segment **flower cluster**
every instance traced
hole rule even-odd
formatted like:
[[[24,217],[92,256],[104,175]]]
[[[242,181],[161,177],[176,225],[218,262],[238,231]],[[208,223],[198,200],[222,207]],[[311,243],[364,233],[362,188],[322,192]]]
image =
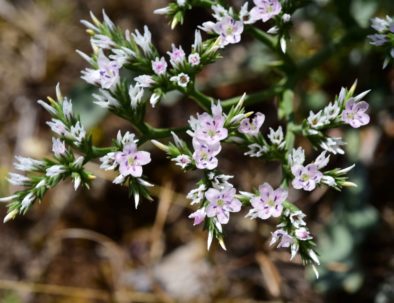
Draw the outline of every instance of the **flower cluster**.
[[[394,59],[394,21],[392,17],[386,16],[386,18],[379,18],[377,17],[372,19],[372,24],[371,26],[377,33],[368,36],[371,45],[382,47],[385,49],[387,55],[383,65],[383,69],[388,65],[389,61]]]
[[[53,158],[40,160],[16,156],[15,168],[24,174],[10,173],[9,183],[24,188],[0,200],[8,203],[9,210],[5,222],[20,214],[24,214],[36,200],[42,199],[47,190],[70,177],[76,189],[82,185],[87,187],[94,176],[85,170],[84,164],[99,159],[101,169],[116,172],[113,183],[127,186],[137,208],[141,198],[151,199],[149,189],[152,185],[147,179],[145,168],[151,161],[151,155],[142,144],[149,141],[167,153],[169,158],[185,172],[194,171],[201,174],[201,180],[186,196],[197,209],[188,217],[194,220],[194,225],[202,225],[208,232],[208,249],[215,237],[225,250],[223,226],[236,214],[244,212],[245,218],[276,221],[278,227],[272,234],[271,244],[290,249],[292,260],[298,253],[305,264],[319,264],[312,237],[304,220],[305,215],[288,199],[288,187],[309,192],[324,184],[338,190],[355,184],[348,181],[347,174],[354,166],[328,169],[330,157],[345,153],[342,137],[331,137],[327,134],[330,129],[346,125],[356,128],[369,124],[368,104],[362,100],[369,91],[354,96],[356,84],[349,89],[342,88],[335,100],[316,113],[312,112],[305,119],[291,113],[292,105],[288,105],[288,114],[281,113],[288,102],[283,101],[294,95],[289,81],[283,81],[273,93],[279,102],[279,121],[265,129],[266,116],[260,112],[247,112],[246,108],[254,96],[248,95],[215,102],[196,88],[196,76],[207,65],[219,60],[221,48],[240,42],[245,31],[264,43],[281,58],[280,73],[286,75],[285,64],[292,64],[291,70],[299,68],[286,51],[287,28],[291,26],[290,15],[299,7],[291,1],[267,0],[254,0],[252,8],[247,1],[238,10],[219,1],[178,0],[155,12],[170,17],[172,27],[183,22],[184,13],[195,6],[210,6],[214,21],[203,22],[195,32],[193,44],[189,47],[172,44],[170,49],[162,53],[155,47],[149,27],[144,26],[143,31],[121,31],[103,11],[102,22],[91,13],[91,21],[82,20],[88,31],[93,51],[90,55],[77,51],[90,65],[82,71],[81,78],[97,89],[92,95],[92,102],[106,109],[130,123],[133,131],[119,132],[109,147],[95,147],[91,137],[72,108],[72,102],[62,95],[58,86],[56,90],[56,100],[49,98],[49,102],[37,101],[52,115],[47,124],[55,135],[52,141]],[[275,188],[265,182],[252,192],[239,191],[230,181],[234,176],[221,173],[218,157],[225,143],[241,147],[245,156],[254,157],[281,164],[283,178],[279,187]],[[178,128],[157,128],[150,125],[145,117],[147,108],[159,106],[161,100],[169,91],[177,91],[194,100],[205,112],[190,117],[186,126]],[[373,20],[373,27],[380,33],[370,37],[373,44],[393,47],[393,23],[391,18]],[[311,146],[321,153],[312,161],[306,161],[305,149],[295,146],[297,136],[307,138]],[[266,33],[252,25],[258,21],[274,23]],[[172,136],[173,141],[165,144],[158,141]]]
[[[73,148],[76,148],[84,154],[89,153],[89,145],[90,139],[78,118],[74,116],[72,109],[72,102],[61,94],[59,84],[56,88],[57,101],[48,97],[49,104],[39,99],[38,103],[50,113],[52,120],[46,123],[50,126],[53,133],[60,137],[52,138],[52,147],[53,159],[46,158],[42,160],[38,160],[27,157],[16,156],[14,164],[15,169],[23,172],[25,174],[9,173],[9,179],[10,184],[24,188],[17,191],[12,195],[0,199],[3,202],[9,202],[8,207],[8,213],[4,220],[6,222],[12,219],[17,215],[26,213],[31,207],[35,201],[41,200],[49,189],[55,186],[61,181],[67,178],[71,178],[73,182],[75,191],[79,188],[81,184],[87,187],[94,176],[84,169],[85,159],[84,155],[78,155],[73,152]]]

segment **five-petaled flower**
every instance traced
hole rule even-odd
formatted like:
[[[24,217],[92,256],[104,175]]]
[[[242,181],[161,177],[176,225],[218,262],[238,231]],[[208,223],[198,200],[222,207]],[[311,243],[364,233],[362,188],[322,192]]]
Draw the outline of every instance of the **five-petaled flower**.
[[[230,212],[239,212],[241,208],[242,204],[239,200],[235,198],[236,190],[232,187],[227,187],[221,190],[211,188],[204,194],[209,203],[206,210],[207,217],[212,218],[216,218],[220,224],[225,224],[229,222]]]
[[[349,125],[354,128],[358,128],[369,123],[370,122],[370,118],[368,114],[365,112],[367,111],[369,106],[367,105],[369,104],[364,101],[356,102],[354,98],[351,98],[346,104],[346,106],[342,114],[342,120]]]
[[[213,30],[220,36],[220,46],[223,47],[229,44],[233,44],[238,43],[241,39],[241,35],[243,31],[244,27],[242,22],[234,20],[233,18],[229,16],[225,16],[213,26]]]
[[[263,124],[265,119],[265,115],[259,112],[251,119],[246,118],[242,120],[238,129],[240,133],[241,133],[253,136],[257,136],[259,132],[261,127]]]
[[[282,214],[283,206],[283,202],[287,199],[288,193],[285,189],[279,188],[275,190],[267,183],[265,183],[259,186],[259,195],[251,198],[250,202],[253,208],[248,212],[247,216],[253,219],[257,217],[263,219],[267,219],[272,216],[273,217],[278,217]]]
[[[259,20],[261,19],[264,23],[265,22],[277,15],[281,12],[282,8],[281,3],[277,0],[254,0],[254,4],[256,5],[250,12],[251,18],[254,20]]]
[[[141,177],[143,171],[142,166],[147,164],[151,162],[150,153],[145,151],[138,151],[136,143],[131,142],[123,147],[123,151],[116,153],[115,158],[116,161],[119,165],[119,171],[122,176],[127,177],[125,176]]]
[[[292,166],[291,170],[295,178],[293,179],[292,184],[295,189],[303,189],[307,191],[311,191],[315,189],[317,184],[319,183],[323,175],[319,170],[318,164],[311,163],[306,166],[301,165],[297,165]]]

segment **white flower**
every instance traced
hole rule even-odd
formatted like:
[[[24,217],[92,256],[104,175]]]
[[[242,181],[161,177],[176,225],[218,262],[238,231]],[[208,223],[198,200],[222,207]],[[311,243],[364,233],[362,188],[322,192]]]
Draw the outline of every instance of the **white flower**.
[[[119,49],[113,48],[111,49],[112,53],[109,57],[112,60],[118,63],[120,65],[118,66],[123,66],[126,62],[130,60],[130,58],[131,58],[135,57],[135,53],[131,50],[125,47],[123,47]]]
[[[155,107],[155,106],[158,102],[160,98],[160,95],[155,93],[154,92],[151,96],[149,101],[153,108]]]
[[[156,14],[161,15],[167,15],[171,10],[170,11],[170,7],[167,6],[167,7],[160,8],[153,11],[155,12],[152,13]]]
[[[188,199],[192,200],[191,205],[199,203],[204,199],[204,194],[206,190],[206,186],[204,184],[200,184],[198,188],[191,190],[187,195],[187,199]]]
[[[305,159],[305,154],[304,150],[300,147],[299,147],[296,149],[293,148],[292,152],[289,154],[288,161],[291,167],[292,166],[297,165],[301,165],[304,163]]]
[[[31,192],[27,194],[23,199],[21,203],[21,210],[24,210],[28,208],[35,199],[36,198],[33,193],[31,193]]]
[[[202,39],[201,34],[199,30],[196,30],[195,33],[194,44],[193,42],[192,47],[193,51],[197,52],[200,51],[202,44]]]
[[[175,164],[179,166],[183,169],[185,169],[192,161],[190,157],[186,155],[182,154],[172,159],[171,160],[175,162]]]
[[[62,102],[62,107],[63,113],[67,120],[71,118],[73,113],[72,110],[72,102],[68,98],[64,98]]]
[[[248,145],[249,151],[244,153],[244,155],[252,157],[260,157],[265,153],[266,153],[268,149],[267,148],[266,146],[263,146],[256,143]]]
[[[19,156],[15,156],[16,162],[14,162],[14,166],[17,170],[24,171],[31,171],[42,168],[45,164],[45,162],[43,161],[37,160],[30,158]]]
[[[54,165],[47,168],[46,172],[46,176],[51,177],[55,177],[65,172],[66,170],[66,168],[62,165]]]
[[[76,143],[81,143],[83,139],[84,139],[86,135],[86,131],[80,122],[81,121],[77,121],[77,123],[73,126],[72,126],[70,131],[70,135],[73,139],[74,140],[78,142]]]
[[[30,178],[26,177],[26,176],[14,173],[9,173],[9,176],[8,181],[13,185],[18,186],[22,186],[29,185],[27,184],[31,181]]]
[[[141,47],[141,48],[145,54],[146,55],[150,54],[152,51],[151,34],[147,26],[145,24],[144,28],[144,32],[142,35],[137,29],[132,35],[136,44]]]
[[[187,1],[188,0],[177,0],[177,2],[178,6],[182,6],[181,7],[185,5]]]
[[[339,115],[340,111],[340,109],[337,103],[328,103],[330,104],[326,106],[323,111],[324,112],[324,116],[326,116],[328,120],[334,120]]]
[[[65,135],[67,131],[66,132],[66,127],[63,122],[57,119],[52,119],[52,120],[45,123],[51,128],[52,132],[53,132],[59,135]]]
[[[151,85],[155,83],[155,82],[151,76],[149,75],[141,75],[139,76],[134,78],[134,81],[137,82],[137,86],[139,87],[146,88],[151,87]]]
[[[168,64],[167,63],[164,57],[158,58],[160,57],[156,57],[155,60],[152,61],[151,66],[152,64],[152,69],[156,75],[162,75],[166,73]]]
[[[58,157],[65,154],[66,150],[65,142],[60,140],[61,139],[53,138],[52,139],[52,150],[55,156]]]
[[[343,154],[345,153],[343,149],[342,148],[346,143],[343,141],[341,137],[327,137],[325,141],[323,141],[320,145],[320,147],[329,152],[335,154]]]
[[[268,136],[269,140],[270,138],[271,143],[280,147],[281,149],[283,146],[284,141],[284,136],[283,131],[281,126],[280,125],[276,131],[274,131],[271,127]]]
[[[316,164],[319,169],[323,168],[328,165],[329,159],[330,159],[330,155],[327,156],[326,153],[328,152],[324,151],[315,159],[314,164]]]
[[[137,106],[141,101],[144,94],[144,89],[140,86],[138,84],[134,86],[130,85],[128,93],[130,98],[130,105],[134,110]]]
[[[109,49],[114,46],[115,46],[115,44],[113,40],[107,36],[100,34],[95,34],[91,39],[91,43],[98,48],[103,49]]]
[[[188,61],[190,65],[195,66],[199,65],[200,63],[200,55],[197,53],[193,53],[188,56]]]
[[[114,98],[108,91],[100,89],[100,91],[99,89],[100,94],[94,94],[92,95],[95,100],[94,103],[104,108],[116,108],[120,106],[120,105],[117,99]]]
[[[177,83],[177,85],[181,86],[182,87],[187,87],[188,84],[190,80],[190,78],[187,74],[183,73],[181,73],[176,76],[171,77],[170,80]]]
[[[109,152],[104,156],[99,159],[101,163],[100,168],[101,168],[107,171],[109,170],[113,170],[117,167],[118,163],[115,160],[115,158],[116,152]]]
[[[307,119],[308,125],[312,128],[318,129],[319,128],[329,123],[329,121],[326,115],[321,111],[315,114],[311,110],[309,116]]]

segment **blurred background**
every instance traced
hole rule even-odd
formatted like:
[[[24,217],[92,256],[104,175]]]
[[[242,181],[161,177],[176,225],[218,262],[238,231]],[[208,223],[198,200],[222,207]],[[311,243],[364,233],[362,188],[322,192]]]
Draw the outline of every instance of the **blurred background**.
[[[332,100],[343,85],[349,87],[358,78],[358,92],[373,89],[366,99],[370,104],[371,124],[357,131],[347,128],[334,130],[332,135],[345,137],[347,156],[332,156],[332,167],[343,167],[356,163],[351,179],[358,184],[357,188],[339,193],[322,187],[310,194],[291,192],[290,198],[308,215],[307,221],[317,241],[322,263],[319,269],[322,278],[318,280],[297,261],[289,262],[289,252],[270,248],[268,244],[275,221],[261,223],[244,218],[244,214],[232,215],[232,222],[225,227],[227,253],[214,245],[210,252],[206,252],[206,234],[199,228],[194,228],[187,217],[192,211],[185,195],[199,179],[198,173],[186,176],[151,145],[146,146],[153,154],[147,173],[156,186],[153,202],[143,201],[136,211],[126,189],[111,184],[111,180],[99,170],[97,162],[89,164],[89,169],[99,176],[93,183],[90,191],[84,189],[74,192],[71,182],[65,182],[53,190],[25,216],[0,226],[0,303],[33,302],[272,302],[363,302],[394,303],[394,139],[394,65],[382,70],[383,54],[364,39],[347,40],[300,81],[295,89],[297,117],[307,116],[309,110],[317,110]],[[60,82],[64,94],[70,96],[85,125],[91,129],[97,145],[107,145],[118,129],[127,130],[128,126],[125,122],[101,110],[91,102],[93,89],[80,80],[80,70],[86,66],[74,49],[90,52],[89,39],[79,19],[89,19],[89,10],[99,16],[102,8],[123,29],[141,29],[145,23],[150,26],[154,41],[163,53],[175,42],[187,46],[191,44],[195,27],[210,18],[207,11],[196,10],[186,16],[184,26],[171,32],[164,17],[152,14],[153,10],[167,5],[165,0],[16,0],[12,1],[0,0],[0,196],[9,195],[13,190],[6,181],[15,155],[41,158],[50,155],[51,135],[45,122],[50,117],[35,101],[54,95],[55,84]],[[369,27],[369,17],[394,15],[394,2],[390,0],[316,0],[295,14],[288,50],[296,61],[309,57],[344,35],[350,27]],[[264,46],[243,35],[244,44],[226,48],[223,59],[205,69],[198,78],[198,83],[207,94],[222,99],[268,87],[279,79],[270,66],[273,56]],[[241,151],[228,146],[220,157],[221,170],[235,175],[234,184],[242,190],[250,190],[265,181],[277,186],[280,181],[279,164],[247,159],[236,161],[243,155]],[[199,110],[191,101],[170,93],[160,107],[148,111],[149,121],[156,126],[179,126],[186,122],[189,115]],[[276,115],[276,100],[272,98],[249,109],[264,112],[267,118],[263,131],[279,124]],[[308,143],[299,140],[312,159],[313,152]],[[5,216],[6,210],[3,205],[0,209],[0,217]]]

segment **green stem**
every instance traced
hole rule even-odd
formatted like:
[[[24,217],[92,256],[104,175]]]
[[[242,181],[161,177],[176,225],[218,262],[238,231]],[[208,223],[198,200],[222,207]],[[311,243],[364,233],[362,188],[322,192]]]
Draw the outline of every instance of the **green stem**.
[[[195,86],[190,87],[185,93],[187,95],[193,99],[200,107],[206,111],[209,111],[210,108],[213,100],[209,97],[204,94],[195,88]]]

